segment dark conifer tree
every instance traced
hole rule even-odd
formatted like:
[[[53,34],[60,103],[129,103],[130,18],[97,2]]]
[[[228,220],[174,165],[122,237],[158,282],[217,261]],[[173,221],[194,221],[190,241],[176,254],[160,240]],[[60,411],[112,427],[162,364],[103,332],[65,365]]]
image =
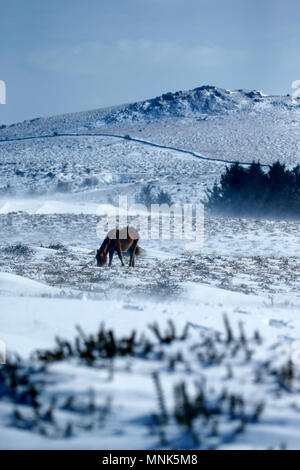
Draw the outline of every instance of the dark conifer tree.
[[[259,162],[253,162],[248,169],[243,168],[239,163],[235,163],[226,168],[225,172],[221,177],[220,184],[215,183],[212,190],[207,191],[207,196],[206,207],[213,213],[232,216],[247,217],[261,217],[300,218],[300,165],[296,166],[293,170],[286,169],[285,165],[278,161],[270,166],[269,170],[266,173]]]

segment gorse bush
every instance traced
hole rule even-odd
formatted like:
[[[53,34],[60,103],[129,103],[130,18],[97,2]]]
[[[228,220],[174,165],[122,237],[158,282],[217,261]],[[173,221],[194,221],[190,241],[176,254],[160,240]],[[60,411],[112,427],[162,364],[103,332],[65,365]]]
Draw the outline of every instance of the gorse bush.
[[[14,255],[25,256],[30,256],[34,254],[34,250],[27,246],[21,243],[16,243],[18,244],[6,246],[8,247],[1,248],[1,252],[4,254]]]
[[[159,188],[158,190],[154,188],[151,184],[148,184],[143,186],[140,192],[137,196],[136,198],[136,202],[144,205],[149,208],[150,208],[152,204],[159,204],[159,205],[163,204],[172,205],[172,199],[170,195],[166,192],[163,190]]]
[[[206,208],[212,213],[233,216],[245,217],[249,216],[256,217],[265,216],[269,217],[292,218],[300,218],[300,165],[291,170],[286,169],[284,165],[278,161],[269,167],[268,171],[264,172],[259,162],[254,162],[246,169],[237,162],[228,167],[222,176],[219,184],[215,183],[212,189],[207,192]]]
[[[154,203],[153,200],[153,189],[151,185],[149,184],[144,186],[143,186],[139,194],[136,198],[136,202],[143,204],[147,207],[149,207]]]
[[[160,205],[163,204],[172,205],[172,200],[170,195],[166,192],[162,190],[161,189],[157,195],[156,199],[156,203]]]

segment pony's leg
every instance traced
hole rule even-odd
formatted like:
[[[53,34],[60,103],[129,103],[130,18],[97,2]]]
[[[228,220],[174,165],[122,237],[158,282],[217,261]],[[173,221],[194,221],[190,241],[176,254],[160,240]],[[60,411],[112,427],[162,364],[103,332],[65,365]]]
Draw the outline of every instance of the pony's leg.
[[[122,266],[126,266],[125,265],[122,253],[120,241],[119,239],[116,246],[116,250],[117,252],[122,265]]]
[[[109,267],[111,267],[114,254],[114,250],[110,250],[112,251],[109,251]]]
[[[138,242],[138,240],[135,240],[133,243],[130,253],[130,261],[129,266],[134,267],[135,265],[135,255],[136,249]]]
[[[135,260],[134,253],[135,252],[131,251],[130,256],[130,260],[129,265],[130,267],[134,267],[135,263]]]

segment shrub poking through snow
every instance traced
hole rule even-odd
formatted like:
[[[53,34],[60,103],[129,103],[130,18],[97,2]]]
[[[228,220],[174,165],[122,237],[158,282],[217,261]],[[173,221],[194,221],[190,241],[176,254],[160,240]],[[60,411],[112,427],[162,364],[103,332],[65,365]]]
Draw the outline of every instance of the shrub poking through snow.
[[[35,252],[29,247],[21,243],[16,243],[18,244],[8,246],[1,249],[2,253],[8,254],[10,255],[29,256],[30,256]]]
[[[258,426],[269,401],[276,406],[292,394],[298,398],[300,387],[300,373],[288,358],[282,361],[282,351],[278,350],[278,357],[273,356],[276,348],[265,345],[257,331],[249,339],[241,324],[238,329],[232,327],[227,317],[224,317],[224,332],[205,331],[200,333],[188,326],[179,330],[171,320],[164,329],[156,324],[150,326],[151,335],[143,334],[139,336],[136,332],[120,337],[111,329],[107,329],[102,325],[96,334],[86,334],[79,326],[73,342],[57,338],[55,348],[34,353],[30,360],[24,360],[17,356],[8,358],[6,366],[0,367],[0,399],[12,404],[9,425],[27,432],[40,434],[46,438],[69,439],[97,430],[99,440],[103,427],[107,436],[111,413],[115,413],[113,403],[116,398],[118,404],[125,391],[119,385],[120,375],[128,381],[134,380],[135,374],[141,374],[143,384],[147,377],[153,380],[153,389],[149,386],[147,393],[153,395],[153,409],[143,410],[143,416],[136,419],[136,426],[149,426],[158,439],[157,444],[164,448],[196,448],[215,449],[232,442],[250,426]],[[265,351],[272,351],[272,359],[265,360]],[[123,425],[122,433],[126,433],[126,419],[119,422]],[[115,384],[114,393],[107,387],[107,383]],[[100,374],[107,374],[107,380],[99,379]],[[248,385],[241,388],[241,382]]]

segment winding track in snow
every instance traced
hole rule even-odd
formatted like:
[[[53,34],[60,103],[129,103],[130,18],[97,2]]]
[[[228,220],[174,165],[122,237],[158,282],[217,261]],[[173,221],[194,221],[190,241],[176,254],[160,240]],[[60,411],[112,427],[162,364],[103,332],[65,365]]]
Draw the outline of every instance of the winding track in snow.
[[[125,140],[129,142],[135,142],[141,144],[146,145],[157,148],[174,151],[193,156],[193,157],[204,160],[214,162],[231,164],[236,163],[247,166],[251,165],[251,162],[243,162],[235,160],[229,160],[217,158],[209,157],[199,154],[195,152],[170,146],[163,145],[140,139],[132,137],[129,138],[124,135],[101,133],[94,134],[88,133],[61,133],[63,134],[48,135],[34,136],[22,137],[10,139],[4,139],[0,140],[0,144],[4,143],[40,139],[47,139],[65,137],[108,137]],[[262,167],[268,167],[271,165],[265,164],[261,164]]]

